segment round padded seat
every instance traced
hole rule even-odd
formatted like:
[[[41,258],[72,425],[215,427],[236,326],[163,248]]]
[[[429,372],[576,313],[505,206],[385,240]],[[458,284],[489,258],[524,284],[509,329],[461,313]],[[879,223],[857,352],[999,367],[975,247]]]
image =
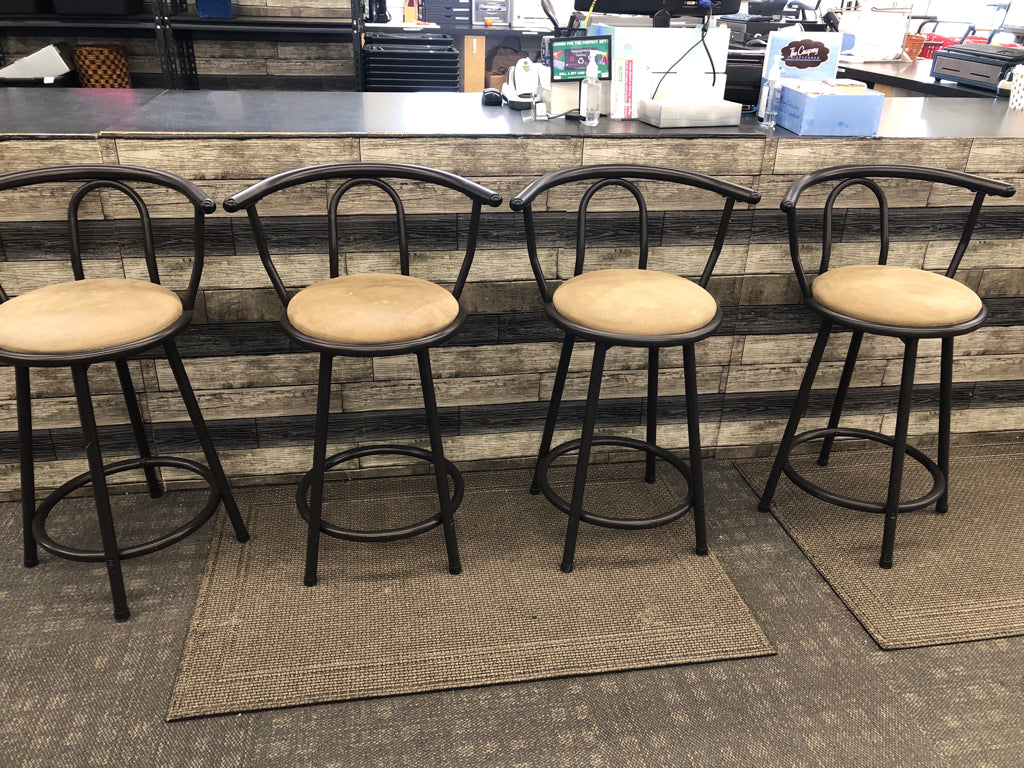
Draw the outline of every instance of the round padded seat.
[[[562,316],[581,326],[599,331],[636,336],[662,336],[682,334],[702,328],[712,321],[718,311],[715,299],[701,286],[683,277],[658,271],[634,269],[605,269],[582,274],[565,281],[553,294],[553,305]]]
[[[937,327],[952,326],[975,319],[982,310],[982,301],[975,292],[965,285],[943,275],[918,269],[887,265],[851,265],[830,270],[815,278],[811,287],[812,296],[821,305],[847,317],[885,325],[908,327]]]
[[[46,286],[15,297],[0,305],[0,349],[27,354],[61,354],[98,351],[142,340],[154,335],[167,328],[181,317],[183,309],[181,301],[175,293],[163,286],[144,281],[115,278],[79,280]]]
[[[459,315],[459,303],[450,292],[432,282],[404,275],[376,274],[358,274],[329,279],[307,287],[295,295],[287,304],[287,317],[293,327],[301,333],[319,340],[349,344],[370,345],[409,341],[431,335],[449,326]]]

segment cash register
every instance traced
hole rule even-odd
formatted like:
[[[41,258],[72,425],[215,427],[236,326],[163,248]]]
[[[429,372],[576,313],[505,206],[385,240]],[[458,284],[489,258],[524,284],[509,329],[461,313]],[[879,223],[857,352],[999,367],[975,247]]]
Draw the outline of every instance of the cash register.
[[[1024,63],[1024,49],[1007,47],[983,43],[964,43],[957,45],[953,45],[936,52],[932,65],[931,74],[933,78],[949,80],[998,92],[999,83],[1004,80],[1015,65]]]

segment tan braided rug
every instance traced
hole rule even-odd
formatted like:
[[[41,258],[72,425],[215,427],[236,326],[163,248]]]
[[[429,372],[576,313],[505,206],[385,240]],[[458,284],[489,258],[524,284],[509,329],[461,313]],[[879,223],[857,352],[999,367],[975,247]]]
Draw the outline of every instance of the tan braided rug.
[[[897,528],[893,569],[878,568],[883,524],[882,515],[846,510],[818,500],[799,490],[784,474],[773,502],[773,513],[820,573],[882,648],[895,649],[986,639],[1024,634],[1024,445],[1009,443],[954,448],[951,463],[951,490],[949,510],[944,516],[934,512],[934,507],[901,514]],[[803,476],[830,490],[871,500],[884,500],[890,457],[888,449],[835,452],[827,468],[817,467],[816,454],[795,456],[792,463]],[[903,499],[917,498],[931,488],[928,472],[907,458]],[[762,492],[771,466],[771,458],[735,462],[758,496]]]
[[[542,498],[528,494],[529,475],[523,471],[466,474],[466,498],[456,517],[464,570],[461,576],[448,575],[440,529],[400,542],[374,544],[325,539],[321,547],[320,583],[311,589],[301,586],[305,525],[295,512],[293,487],[261,488],[239,496],[253,536],[248,545],[238,546],[225,525],[216,536],[200,589],[167,719],[369,697],[772,654],[773,649],[715,558],[695,556],[691,516],[663,528],[638,532],[582,527],[574,574],[558,571],[566,518]],[[436,504],[429,478],[331,482],[328,509],[357,509],[361,522],[333,510],[327,519],[349,527],[385,527],[426,517]],[[588,509],[626,515],[642,503],[659,512],[672,507],[678,488],[663,479],[652,487],[641,482],[642,465],[595,465],[588,488]]]

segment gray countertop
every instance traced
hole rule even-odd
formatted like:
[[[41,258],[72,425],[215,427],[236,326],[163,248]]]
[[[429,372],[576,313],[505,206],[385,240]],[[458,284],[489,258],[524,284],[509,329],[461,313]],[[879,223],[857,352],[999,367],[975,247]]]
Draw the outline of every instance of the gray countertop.
[[[864,81],[873,84],[880,84],[908,90],[923,95],[938,95],[957,98],[961,97],[991,99],[996,95],[992,90],[958,83],[953,81],[933,78],[931,72],[933,63],[931,59],[919,58],[913,62],[904,60],[854,63],[841,61],[839,68],[840,76]]]
[[[602,120],[597,128],[566,120],[526,121],[523,113],[503,107],[482,107],[479,94],[240,91],[184,91],[41,88],[0,88],[0,135],[15,136],[164,135],[313,135],[505,136],[700,137],[744,137],[772,135],[791,139],[795,135],[779,127],[774,132],[762,130],[752,115],[745,115],[740,126],[678,129],[659,129],[637,121]],[[1024,138],[1024,112],[1010,111],[1006,98],[886,98],[878,136],[895,138],[1006,137]]]
[[[138,114],[142,107],[165,91],[158,89],[94,89],[51,87],[0,87],[0,135],[49,136],[93,136],[118,121]]]

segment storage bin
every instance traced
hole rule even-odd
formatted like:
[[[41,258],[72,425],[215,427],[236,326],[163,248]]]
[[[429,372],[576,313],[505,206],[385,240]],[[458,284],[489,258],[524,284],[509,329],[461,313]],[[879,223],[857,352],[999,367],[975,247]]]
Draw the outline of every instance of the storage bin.
[[[940,50],[951,45],[959,43],[959,38],[941,36],[933,33],[926,33],[924,42],[919,57],[927,59],[934,59],[935,54]]]
[[[232,0],[196,0],[197,15],[201,18],[232,18],[235,14]]]
[[[143,9],[143,0],[54,0],[53,4],[57,14],[64,15],[132,15],[141,13]]]

